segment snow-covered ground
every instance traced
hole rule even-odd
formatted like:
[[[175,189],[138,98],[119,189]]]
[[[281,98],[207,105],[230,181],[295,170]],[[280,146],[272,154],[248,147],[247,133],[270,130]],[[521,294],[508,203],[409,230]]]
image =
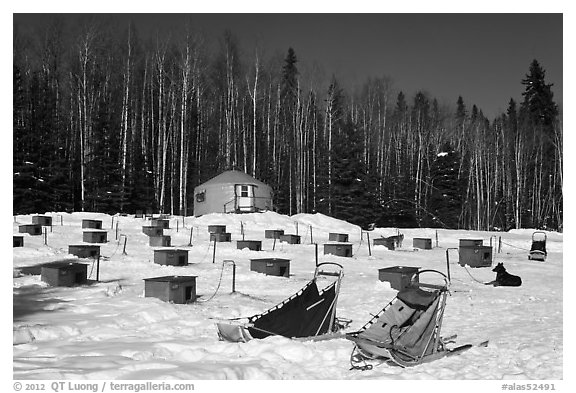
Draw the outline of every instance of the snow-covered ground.
[[[400,229],[405,236],[402,248],[391,251],[382,246],[372,246],[370,256],[366,237],[357,226],[319,214],[301,214],[290,217],[268,212],[242,215],[212,214],[197,218],[183,217],[172,217],[166,234],[171,235],[172,246],[189,249],[189,265],[184,267],[158,265],[153,262],[153,250],[142,230],[145,220],[133,216],[113,217],[96,213],[49,213],[55,222],[44,246],[44,236],[24,236],[25,247],[13,249],[13,379],[170,380],[276,379],[319,380],[347,379],[438,379],[443,380],[504,379],[563,380],[563,234],[547,232],[548,258],[544,263],[527,259],[533,230],[516,230],[504,233],[425,229]],[[494,252],[494,264],[502,261],[510,273],[521,276],[523,285],[517,288],[482,285],[496,277],[490,268],[464,268],[457,264],[458,252],[450,251],[451,294],[448,298],[442,329],[444,336],[456,334],[458,344],[489,341],[488,347],[475,347],[459,355],[406,369],[383,364],[368,371],[350,370],[349,358],[354,344],[346,339],[313,342],[274,337],[242,343],[219,342],[215,320],[250,316],[265,310],[295,293],[313,277],[315,265],[315,249],[311,242],[311,229],[314,242],[319,244],[319,262],[332,261],[345,266],[338,306],[338,316],[354,320],[348,330],[357,330],[398,293],[378,277],[378,269],[397,265],[414,266],[446,272],[446,249],[458,247],[459,238],[482,238],[485,245],[502,240],[502,253]],[[100,281],[77,287],[49,287],[38,275],[22,274],[20,268],[74,257],[67,253],[69,244],[82,244],[82,219],[101,219],[109,241],[101,246]],[[168,303],[144,295],[144,278],[168,275],[197,275],[198,302],[185,305]],[[265,256],[291,259],[290,278],[269,276],[250,271],[250,259]],[[322,244],[328,242],[328,232],[347,233],[353,246],[353,258],[324,255]],[[292,245],[273,241],[264,237],[264,229],[283,229],[285,233],[302,235],[302,245]],[[224,224],[233,237],[231,243],[217,243],[215,255],[206,226]],[[236,250],[236,240],[242,240],[241,226],[246,240],[262,240],[263,251]],[[439,246],[429,250],[414,250],[411,245],[414,237],[432,238],[435,247],[437,232]],[[395,228],[375,228],[369,239],[397,234]],[[29,216],[15,216],[13,232],[18,235],[18,225],[33,222]],[[232,293],[232,267],[223,260],[233,260],[236,264],[236,292]],[[91,260],[79,260],[89,265],[90,280],[96,278],[96,269]],[[124,237],[128,242],[123,255]],[[116,221],[120,240],[116,240]],[[188,248],[192,228],[192,246]]]

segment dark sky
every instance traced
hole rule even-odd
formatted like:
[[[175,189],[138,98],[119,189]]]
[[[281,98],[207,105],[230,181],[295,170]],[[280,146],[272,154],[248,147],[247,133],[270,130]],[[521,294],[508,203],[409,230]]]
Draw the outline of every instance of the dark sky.
[[[491,119],[506,108],[511,97],[520,102],[524,88],[520,81],[527,73],[532,60],[537,59],[546,71],[546,81],[553,84],[554,99],[558,104],[562,104],[563,20],[562,14],[365,14],[344,13],[336,14],[246,14],[116,14],[114,18],[132,18],[142,36],[158,31],[162,34],[177,26],[183,26],[188,20],[196,28],[204,32],[208,40],[213,43],[221,38],[225,29],[231,30],[246,51],[252,51],[257,41],[267,56],[278,52],[284,56],[289,46],[294,47],[301,69],[310,69],[314,63],[320,65],[327,77],[334,73],[344,87],[362,84],[369,77],[390,76],[394,88],[403,91],[410,99],[417,90],[427,91],[442,103],[454,104],[460,94],[469,110],[474,103]],[[17,15],[16,19],[27,15]]]

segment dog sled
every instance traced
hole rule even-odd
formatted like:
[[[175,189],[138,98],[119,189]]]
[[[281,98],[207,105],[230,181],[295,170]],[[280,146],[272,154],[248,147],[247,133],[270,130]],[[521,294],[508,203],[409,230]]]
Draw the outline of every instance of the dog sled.
[[[435,270],[422,270],[414,275],[410,286],[398,292],[396,297],[358,331],[346,334],[346,338],[356,344],[350,358],[352,369],[372,369],[372,361],[389,363],[407,367],[436,360],[447,356],[454,355],[472,347],[471,343],[452,349],[447,348],[448,343],[453,342],[454,336],[445,340],[440,336],[448,289],[448,279],[444,274]],[[423,273],[433,273],[441,276],[443,284],[426,284],[414,279]]]
[[[233,319],[216,323],[219,336],[221,340],[232,342],[246,342],[253,339],[260,339],[275,335],[291,338],[318,340],[322,340],[344,336],[339,331],[352,321],[336,318],[336,310],[341,281],[343,277],[343,267],[337,263],[326,262],[320,264],[316,267],[313,279],[298,292],[279,304],[260,314],[245,318]],[[327,277],[331,282],[319,291],[318,285],[319,277]]]
[[[546,241],[547,237],[545,232],[537,231],[532,234],[532,243],[528,258],[530,260],[545,261],[547,256],[546,245]]]

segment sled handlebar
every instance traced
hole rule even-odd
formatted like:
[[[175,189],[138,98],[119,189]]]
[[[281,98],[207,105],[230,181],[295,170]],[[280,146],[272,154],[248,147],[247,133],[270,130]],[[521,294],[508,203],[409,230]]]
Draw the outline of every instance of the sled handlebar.
[[[412,276],[411,283],[413,285],[417,285],[421,287],[436,289],[440,289],[445,288],[447,287],[449,282],[447,276],[443,273],[439,271],[431,269],[425,269],[417,272]],[[432,284],[420,283],[416,283],[415,280],[417,277],[419,280],[419,276],[423,273],[435,273],[441,275],[444,281],[444,286],[440,285]]]

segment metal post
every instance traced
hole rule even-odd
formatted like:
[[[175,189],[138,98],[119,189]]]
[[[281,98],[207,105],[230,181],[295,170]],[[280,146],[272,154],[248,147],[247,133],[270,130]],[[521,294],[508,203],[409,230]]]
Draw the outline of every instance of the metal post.
[[[501,253],[502,244],[502,240],[500,235],[499,237],[499,242],[498,249],[498,253]]]
[[[234,262],[235,261],[232,261],[233,267],[232,288],[232,293],[235,293],[235,289],[236,271],[236,266]]]
[[[313,228],[310,224],[310,242],[313,243]]]
[[[242,220],[240,223],[241,224],[241,228],[242,240],[244,241],[245,239],[244,228]]]
[[[313,244],[315,245],[315,262],[317,268],[318,265],[318,245],[317,243]]]
[[[214,242],[213,257],[213,263],[215,263],[216,246],[216,235],[214,238]]]
[[[436,236],[435,234],[436,238],[436,247],[438,248],[439,247],[438,242],[438,232],[436,229]]]
[[[193,227],[191,227],[190,234],[189,242],[188,246],[192,246],[193,231]]]
[[[447,274],[448,280],[450,283],[451,279],[450,273],[449,260],[449,250],[460,250],[457,248],[447,248],[446,251],[446,256],[447,270]]]
[[[61,226],[63,226],[63,217],[64,216],[60,215]]]
[[[47,245],[47,230],[48,229],[44,228],[44,244]]]
[[[296,228],[296,235],[300,234],[299,233],[298,229],[299,230],[298,222],[296,220],[295,224]]]
[[[97,261],[96,277],[96,281],[99,281],[99,277],[100,261],[100,257],[98,254]]]
[[[118,239],[118,222],[116,222],[115,237],[117,241]]]
[[[112,230],[114,226],[114,218],[116,217],[112,216],[111,227]]]
[[[371,256],[371,252],[370,241],[369,232],[365,233],[367,234],[367,240],[368,246],[369,256]]]
[[[128,237],[124,235],[124,240],[125,238],[124,242],[123,251],[123,255],[127,255],[126,250],[127,238]]]
[[[177,234],[179,231],[179,221],[177,221],[177,229],[176,227],[177,230]]]
[[[274,236],[273,243],[273,249],[272,249],[274,252],[275,248],[276,240],[276,236]]]

